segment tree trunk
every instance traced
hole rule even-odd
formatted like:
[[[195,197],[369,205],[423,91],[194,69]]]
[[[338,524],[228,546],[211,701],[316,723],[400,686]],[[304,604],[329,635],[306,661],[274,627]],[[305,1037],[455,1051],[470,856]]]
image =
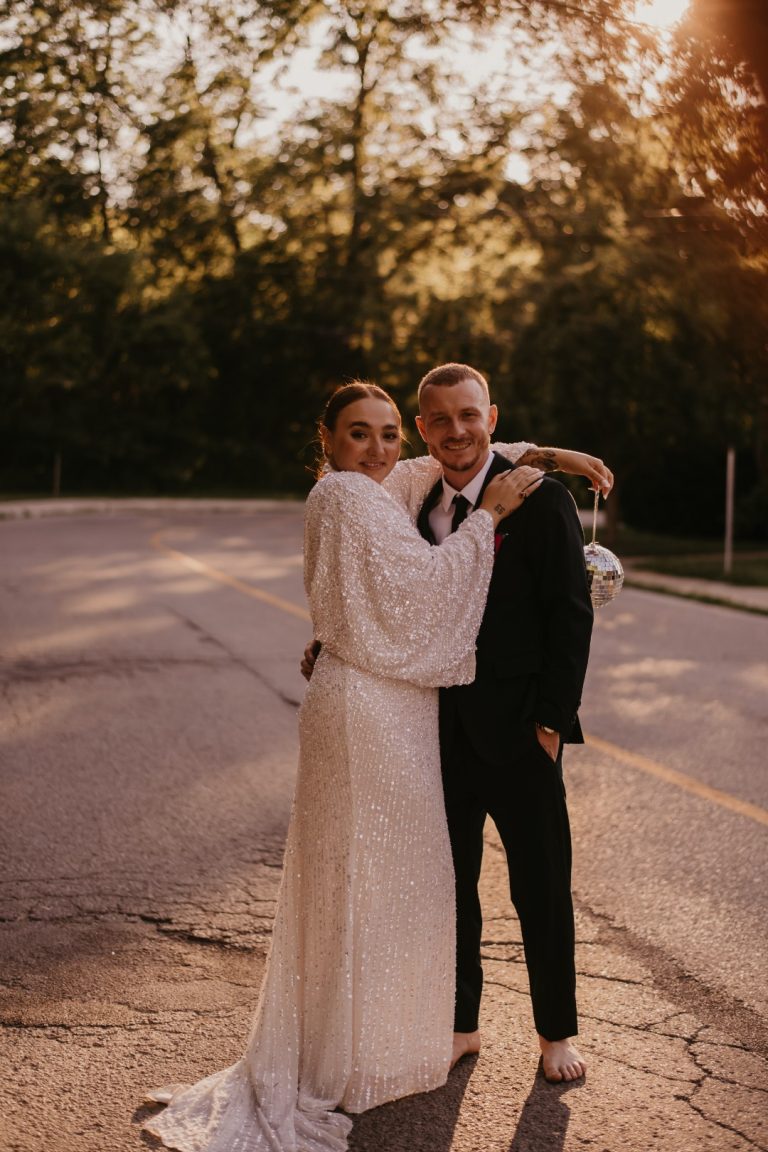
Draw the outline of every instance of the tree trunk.
[[[215,150],[209,134],[206,132],[203,155],[203,169],[213,182],[219,194],[220,217],[226,234],[231,243],[235,253],[239,255],[242,249],[240,236],[228,191],[220,172]]]
[[[358,262],[364,215],[363,171],[365,159],[366,105],[371,90],[367,85],[366,73],[371,40],[366,40],[360,45],[358,53],[358,67],[359,85],[353,114],[352,135],[352,219],[348,243],[348,270],[354,271]]]

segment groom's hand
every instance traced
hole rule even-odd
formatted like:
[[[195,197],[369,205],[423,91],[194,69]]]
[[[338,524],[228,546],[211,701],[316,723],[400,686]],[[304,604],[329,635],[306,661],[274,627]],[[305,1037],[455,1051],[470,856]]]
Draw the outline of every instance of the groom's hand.
[[[550,757],[554,761],[556,761],[560,750],[560,734],[557,732],[547,733],[540,725],[536,724],[535,730],[538,741],[544,750]]]
[[[300,668],[302,674],[307,681],[310,680],[316,660],[321,648],[321,642],[314,640],[306,646],[301,663]]]

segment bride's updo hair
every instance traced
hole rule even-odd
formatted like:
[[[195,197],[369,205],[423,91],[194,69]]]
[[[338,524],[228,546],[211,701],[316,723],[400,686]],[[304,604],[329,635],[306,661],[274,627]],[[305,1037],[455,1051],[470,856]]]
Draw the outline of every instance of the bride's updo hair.
[[[341,385],[332,393],[327,402],[319,423],[331,431],[335,429],[336,423],[340,412],[349,405],[358,400],[370,398],[382,400],[388,403],[396,414],[398,425],[400,421],[400,414],[392,397],[381,387],[371,382],[364,380],[355,380],[346,384]]]
[[[324,427],[330,431],[334,430],[340,413],[349,405],[359,400],[371,398],[384,401],[389,404],[395,415],[400,432],[401,440],[405,439],[402,432],[401,416],[394,400],[382,387],[365,380],[354,380],[336,388],[329,398],[318,422],[318,428]],[[322,441],[318,433],[320,452],[316,470],[318,477],[329,465],[322,449]]]

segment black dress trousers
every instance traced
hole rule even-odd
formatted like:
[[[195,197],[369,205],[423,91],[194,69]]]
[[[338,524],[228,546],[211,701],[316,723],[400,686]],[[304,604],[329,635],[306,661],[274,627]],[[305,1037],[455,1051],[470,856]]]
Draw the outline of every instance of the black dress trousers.
[[[489,814],[496,825],[507,856],[511,899],[520,920],[536,1031],[547,1040],[556,1040],[575,1035],[578,1031],[575,994],[574,925],[571,892],[571,842],[560,755],[556,763],[540,745],[533,722],[523,719],[507,728],[508,763],[502,765],[485,760],[463,731],[460,718],[453,715],[447,725],[441,723],[441,750],[446,808],[456,876],[457,916],[457,979],[455,1031],[470,1032],[477,1029],[483,977],[480,955],[482,917],[477,888],[482,859],[484,822]]]

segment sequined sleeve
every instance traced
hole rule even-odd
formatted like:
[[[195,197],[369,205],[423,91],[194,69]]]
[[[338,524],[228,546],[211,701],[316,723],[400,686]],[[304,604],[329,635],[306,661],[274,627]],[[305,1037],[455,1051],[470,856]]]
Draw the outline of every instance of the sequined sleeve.
[[[414,523],[425,498],[441,475],[441,466],[430,454],[410,459],[400,460],[382,485],[390,496],[405,508]],[[491,447],[514,464],[528,449],[536,448],[535,444],[524,442],[514,443],[493,443]]]
[[[492,570],[494,529],[491,515],[479,509],[440,547],[429,545],[414,528],[404,510],[375,481],[354,472],[333,473],[319,481],[307,500],[305,523],[305,584],[316,638],[340,659],[367,671],[429,687],[471,682],[474,677],[474,650]]]

